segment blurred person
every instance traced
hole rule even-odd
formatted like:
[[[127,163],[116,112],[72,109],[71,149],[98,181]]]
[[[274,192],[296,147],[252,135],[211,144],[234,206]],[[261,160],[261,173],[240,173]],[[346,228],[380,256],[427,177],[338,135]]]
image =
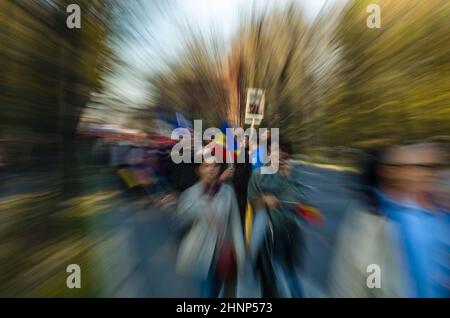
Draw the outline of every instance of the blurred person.
[[[245,224],[245,216],[247,205],[247,195],[248,185],[252,172],[252,165],[250,161],[249,146],[249,137],[245,136],[242,147],[241,146],[245,160],[242,164],[238,162],[233,165],[229,167],[221,174],[220,179],[223,182],[231,182],[234,188],[237,198],[241,220],[241,225],[244,226]]]
[[[252,173],[252,166],[250,161],[249,144],[249,137],[245,135],[244,140],[244,144],[242,150],[244,153],[244,162],[235,164],[235,172],[232,180],[237,197],[241,219],[242,226],[245,226],[245,218],[246,210],[248,202],[248,186]]]
[[[192,137],[190,142],[191,148],[182,149],[181,151],[188,151],[191,159],[189,163],[182,162],[178,164],[174,163],[170,155],[170,151],[166,154],[162,160],[168,168],[166,170],[167,174],[167,178],[168,182],[172,188],[178,195],[187,189],[195,184],[198,180],[198,175],[196,174],[194,160],[195,156],[195,152],[193,143],[194,141]]]
[[[374,168],[375,183],[371,184],[372,188],[370,204],[364,208],[355,209],[349,214],[341,232],[334,274],[334,295],[348,297],[449,297],[449,260],[450,244],[449,240],[450,226],[448,214],[441,211],[433,199],[435,193],[439,168],[444,162],[443,153],[434,144],[420,144],[411,146],[393,147],[386,150]],[[367,268],[371,264],[376,264],[380,266],[382,277],[382,286],[378,289],[370,289],[366,286]]]
[[[449,256],[450,250],[449,234],[450,230],[450,220],[447,214],[440,210],[433,197],[438,190],[436,186],[440,170],[445,163],[444,153],[436,144],[418,144],[401,148],[392,154],[389,161],[383,163],[384,168],[380,170],[382,178],[392,178],[392,168],[397,170],[400,179],[397,191],[387,188],[379,190],[380,202],[380,210],[396,223],[400,242],[404,250],[405,256],[406,271],[411,284],[410,295],[414,297],[449,297]]]
[[[236,295],[236,280],[238,268],[242,266],[245,255],[245,249],[237,201],[233,188],[226,183],[219,182],[220,164],[203,162],[196,169],[200,181],[182,193],[179,199],[177,210],[178,221],[185,225],[188,229],[180,245],[177,262],[177,271],[181,274],[202,280],[201,297],[219,297],[223,286],[223,295],[228,298]]]
[[[142,154],[136,153],[138,157],[134,159],[139,159],[133,167],[133,173],[135,177],[148,199],[147,203],[159,208],[165,208],[172,204],[175,204],[175,198],[170,197],[171,193],[170,188],[168,185],[163,169],[164,169],[160,159],[167,151],[161,146],[149,143],[146,143],[142,148]]]
[[[175,163],[170,156],[170,150],[168,155],[164,157],[164,161],[167,165],[167,170],[165,170],[168,183],[173,192],[174,196],[178,198],[185,191],[200,181],[197,171],[198,165],[194,163],[195,156],[202,154],[203,148],[199,149],[195,149],[193,137],[187,144],[191,146],[180,149],[182,156],[184,151],[189,151],[190,162]],[[177,214],[175,214],[171,227],[175,234],[178,242],[181,242],[188,232],[190,227],[184,222],[180,222],[177,219]],[[205,146],[206,142],[203,142],[203,146]]]
[[[290,144],[284,141],[278,144],[272,144],[268,151],[278,150],[279,167],[278,171],[272,174],[262,174],[260,169],[254,171],[250,179],[248,190],[248,198],[253,207],[255,215],[251,239],[250,254],[255,266],[256,272],[260,279],[262,297],[278,297],[283,296],[279,281],[286,280],[289,290],[289,297],[302,297],[303,293],[298,277],[297,269],[301,268],[302,262],[303,241],[302,234],[299,224],[299,216],[296,209],[296,202],[301,203],[306,201],[306,197],[299,189],[298,179],[290,161],[292,150]],[[271,165],[270,161],[267,166]]]
[[[402,274],[402,265],[400,261],[401,248],[389,233],[389,229],[394,225],[379,209],[380,202],[376,192],[378,188],[388,186],[393,187],[397,184],[396,180],[381,179],[379,172],[381,161],[384,151],[375,151],[368,154],[363,164],[359,187],[354,193],[355,197],[348,207],[338,233],[336,247],[331,267],[329,292],[331,297],[401,297],[405,284],[405,279]],[[380,265],[381,275],[381,288],[371,288],[367,287],[368,267],[372,264]],[[398,176],[395,172],[392,176]]]
[[[265,165],[265,159],[267,156],[267,150],[270,146],[271,140],[271,133],[270,128],[267,128],[260,136],[261,140],[259,140],[259,143],[254,145],[250,145],[250,156],[253,169],[254,170],[258,169]],[[252,147],[257,146],[254,148]]]

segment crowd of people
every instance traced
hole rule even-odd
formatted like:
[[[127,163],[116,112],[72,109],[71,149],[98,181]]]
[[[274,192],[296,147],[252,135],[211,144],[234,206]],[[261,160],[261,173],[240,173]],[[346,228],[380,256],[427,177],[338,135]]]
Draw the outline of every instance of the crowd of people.
[[[178,257],[176,266],[177,272],[201,282],[201,297],[239,297],[239,286],[243,273],[251,273],[257,280],[261,297],[305,297],[299,271],[304,261],[304,234],[302,230],[307,208],[316,205],[305,193],[299,170],[291,160],[292,145],[281,138],[277,143],[266,142],[263,146],[251,145],[247,137],[241,148],[245,155],[245,162],[229,164],[208,161],[174,164],[170,156],[172,143],[112,143],[110,164],[119,173],[127,190],[133,189],[155,198],[152,203],[167,204],[172,215],[179,239]],[[393,146],[367,155],[362,169],[361,180],[339,230],[329,275],[331,297],[450,297],[450,178],[448,166],[448,149],[439,144],[423,143],[406,146]],[[382,282],[378,289],[367,286],[367,267],[373,263],[381,268]],[[263,156],[269,156],[273,150],[278,152],[279,168],[273,173],[261,173],[261,166],[271,167],[271,162],[264,163]],[[196,155],[192,148],[190,156]],[[281,288],[280,280],[285,282]]]

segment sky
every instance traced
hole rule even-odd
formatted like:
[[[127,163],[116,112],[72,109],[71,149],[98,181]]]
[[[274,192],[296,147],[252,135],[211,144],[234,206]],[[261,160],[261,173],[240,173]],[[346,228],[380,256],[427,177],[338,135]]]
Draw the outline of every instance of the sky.
[[[248,16],[252,10],[263,10],[267,8],[284,6],[292,2],[289,0],[176,0],[166,11],[155,13],[155,5],[149,0],[148,14],[149,18],[138,21],[135,28],[148,30],[149,35],[134,43],[120,46],[117,49],[119,55],[130,67],[120,72],[110,79],[109,89],[114,90],[116,94],[137,105],[143,104],[146,100],[148,93],[146,78],[161,67],[167,59],[175,58],[182,50],[183,37],[186,35],[185,31],[189,29],[206,34],[212,30],[223,35],[225,41],[229,40],[238,28],[241,15]],[[297,0],[304,9],[306,17],[312,21],[324,6],[328,6],[332,3],[340,0]]]

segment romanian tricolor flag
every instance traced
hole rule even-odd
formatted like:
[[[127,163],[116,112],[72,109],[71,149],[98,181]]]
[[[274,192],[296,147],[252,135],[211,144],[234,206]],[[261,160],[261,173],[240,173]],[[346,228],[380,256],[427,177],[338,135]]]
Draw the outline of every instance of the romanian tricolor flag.
[[[227,134],[227,128],[228,128],[232,129],[233,127],[226,122],[223,122],[220,128],[220,129],[222,133],[220,136],[219,141],[224,148],[227,152],[227,156],[233,158],[235,164],[237,161],[238,156],[240,152],[240,146],[234,138],[234,136],[231,132]]]
[[[211,143],[213,147],[211,153],[214,157],[217,154],[223,154],[223,162],[226,163],[228,157],[234,163],[236,163],[240,151],[236,141],[235,142],[234,137],[231,133],[227,135],[226,128],[232,128],[226,123],[224,123],[221,128],[219,134],[216,134],[214,139]]]

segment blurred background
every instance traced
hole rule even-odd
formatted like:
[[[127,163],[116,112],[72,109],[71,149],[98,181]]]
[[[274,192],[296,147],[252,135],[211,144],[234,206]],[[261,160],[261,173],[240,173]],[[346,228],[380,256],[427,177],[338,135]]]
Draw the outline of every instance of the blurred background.
[[[201,118],[205,127],[219,127],[223,121],[244,127],[246,95],[248,87],[264,88],[265,92],[265,112],[261,127],[278,127],[281,136],[292,141],[295,161],[302,174],[302,182],[310,187],[310,199],[323,213],[326,221],[323,227],[306,228],[306,262],[301,278],[307,297],[330,297],[330,266],[340,226],[356,189],[360,189],[361,163],[368,151],[396,145],[432,142],[448,145],[450,138],[450,7],[449,1],[389,0],[370,1],[320,0],[279,1],[201,0],[0,0],[0,297],[198,297],[196,282],[176,275],[175,266],[177,240],[172,229],[171,217],[180,185],[175,168],[164,160],[173,143],[170,139],[171,130]],[[78,263],[82,270],[82,289],[66,288],[66,266]],[[81,7],[81,29],[68,29],[66,7],[73,2]],[[381,7],[381,28],[368,29],[366,7],[375,2]],[[140,170],[130,177],[120,168],[137,164]],[[440,196],[448,202],[448,177]]]

